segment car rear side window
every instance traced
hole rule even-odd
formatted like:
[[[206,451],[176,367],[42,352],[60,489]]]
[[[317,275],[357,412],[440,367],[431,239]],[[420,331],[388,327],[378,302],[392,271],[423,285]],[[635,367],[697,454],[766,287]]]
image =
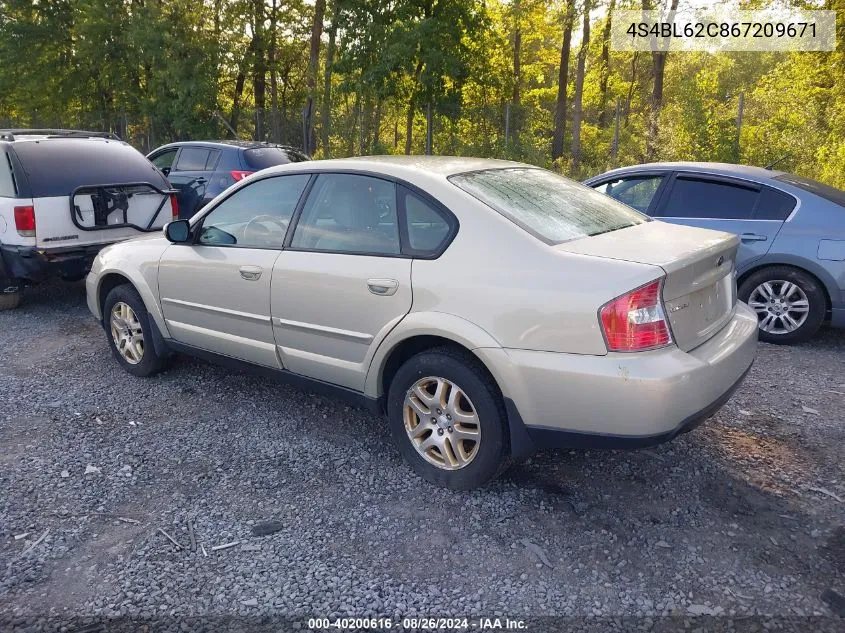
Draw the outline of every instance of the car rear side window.
[[[400,255],[400,246],[396,200],[396,185],[392,182],[364,175],[322,173],[317,177],[295,229],[291,246],[299,249],[343,253]]]
[[[11,162],[9,155],[0,149],[0,197],[13,198],[17,197],[16,185],[14,180]]]
[[[519,167],[487,170],[455,175],[448,178],[452,183],[475,197],[503,215],[539,239],[552,244],[608,232],[640,224],[649,220],[631,208],[595,190],[543,169]]]
[[[207,148],[183,147],[178,157],[173,171],[205,171],[212,157],[215,152]]]
[[[408,234],[408,245],[415,254],[432,254],[438,252],[450,235],[452,226],[445,216],[421,198],[403,187],[400,194],[401,202],[404,206],[405,216]]]
[[[759,192],[754,188],[719,181],[685,177],[678,177],[673,184],[661,213],[662,217],[683,218],[752,219]]]
[[[77,187],[86,186],[137,183],[149,183],[161,189],[170,189],[167,182],[146,157],[125,142],[66,138],[48,140],[15,142],[13,150],[26,174],[32,197],[46,197],[69,196]]]
[[[798,201],[792,196],[783,192],[768,187],[764,187],[761,192],[757,206],[757,208],[754,213],[754,219],[784,221],[792,213]]]
[[[244,158],[248,167],[253,170],[259,170],[277,165],[306,161],[309,158],[304,154],[292,149],[270,146],[272,147],[264,147],[248,149],[244,151]]]

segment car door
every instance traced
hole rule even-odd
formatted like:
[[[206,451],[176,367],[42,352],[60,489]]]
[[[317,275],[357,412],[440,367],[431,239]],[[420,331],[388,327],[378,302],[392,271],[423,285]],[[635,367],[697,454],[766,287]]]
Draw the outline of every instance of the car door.
[[[654,213],[657,218],[668,222],[736,233],[741,240],[737,258],[737,266],[740,271],[767,253],[784,222],[797,202],[792,196],[764,185],[745,180],[683,172],[678,172],[668,184]]]
[[[639,173],[621,176],[592,185],[595,189],[638,210],[644,214],[651,215],[668,175],[664,172],[658,173]]]
[[[271,324],[270,291],[273,266],[281,251],[290,220],[309,179],[309,175],[286,175],[265,178],[238,189],[217,204],[192,227],[192,240],[184,244],[173,244],[166,249],[159,263],[158,285],[162,310],[169,330],[174,339],[185,344],[265,366],[280,368]]]
[[[337,173],[320,173],[315,179],[286,247],[274,264],[271,297],[271,308],[276,342],[285,368],[296,373],[353,389],[362,390],[371,356],[380,341],[411,310],[411,258],[401,253],[397,207],[397,185],[390,181],[366,175]]]
[[[208,185],[221,154],[220,150],[201,146],[186,145],[181,147],[168,174],[168,178],[172,186],[178,191],[177,196],[179,207],[179,217],[184,218],[190,218],[210,200],[207,193]]]

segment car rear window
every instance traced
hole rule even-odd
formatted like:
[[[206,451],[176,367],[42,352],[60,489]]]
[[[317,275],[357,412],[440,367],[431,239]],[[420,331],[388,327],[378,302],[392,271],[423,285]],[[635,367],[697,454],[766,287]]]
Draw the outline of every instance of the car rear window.
[[[304,154],[292,149],[276,147],[262,147],[258,148],[248,149],[244,151],[244,157],[247,164],[251,169],[258,170],[277,165],[306,161],[309,158]]]
[[[823,198],[833,203],[841,206],[845,206],[845,191],[840,190],[820,182],[811,179],[789,174],[783,174],[773,178],[792,185]]]
[[[67,196],[79,186],[133,183],[149,183],[166,190],[169,186],[163,177],[141,153],[123,142],[82,139],[53,139],[38,141],[15,142],[13,148],[26,174],[30,189],[31,197],[46,197]]]
[[[612,231],[640,224],[650,220],[633,209],[599,192],[549,171],[537,168],[505,168],[466,173],[450,177],[450,181],[497,211],[536,237],[548,243],[553,244]]]

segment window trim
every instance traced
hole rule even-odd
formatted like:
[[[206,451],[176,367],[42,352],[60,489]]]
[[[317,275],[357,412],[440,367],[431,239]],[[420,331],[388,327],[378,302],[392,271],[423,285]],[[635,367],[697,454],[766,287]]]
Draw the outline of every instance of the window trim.
[[[284,248],[289,235],[292,235],[291,228],[301,209],[315,178],[309,177],[294,208],[281,247],[268,247],[250,246],[235,244],[206,244],[199,241],[206,218],[235,194],[251,186],[269,179],[305,175],[298,172],[293,173],[271,174],[248,183],[231,191],[212,205],[207,205],[206,210],[190,228],[191,234],[190,239],[184,244],[209,248],[228,248],[273,251],[281,252]]]

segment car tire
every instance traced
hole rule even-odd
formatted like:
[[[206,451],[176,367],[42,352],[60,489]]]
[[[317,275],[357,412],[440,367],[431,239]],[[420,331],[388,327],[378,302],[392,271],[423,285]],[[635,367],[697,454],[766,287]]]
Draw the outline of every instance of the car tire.
[[[392,436],[404,458],[418,475],[426,481],[455,490],[466,490],[485,485],[508,466],[507,419],[501,395],[492,377],[479,360],[470,353],[448,347],[441,347],[422,352],[412,357],[401,366],[392,379],[388,392],[387,413]],[[421,412],[428,412],[424,420]]]
[[[826,295],[818,280],[797,268],[786,266],[771,266],[754,272],[743,281],[738,290],[738,297],[756,311],[760,322],[759,337],[762,341],[777,344],[793,344],[807,341],[815,335],[824,320],[827,307]]]
[[[19,290],[18,292],[6,293],[0,293],[0,311],[11,310],[17,308],[20,303],[22,293]]]
[[[167,357],[159,354],[154,347],[149,315],[142,299],[136,289],[127,283],[111,289],[105,300],[103,311],[103,322],[109,344],[113,354],[122,367],[129,373],[139,377],[147,377],[157,374],[166,367]]]

